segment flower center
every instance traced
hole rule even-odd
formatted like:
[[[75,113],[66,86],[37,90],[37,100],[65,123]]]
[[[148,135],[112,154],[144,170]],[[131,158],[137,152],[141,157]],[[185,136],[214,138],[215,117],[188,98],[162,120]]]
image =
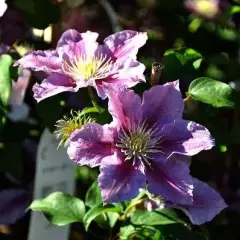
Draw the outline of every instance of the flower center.
[[[89,58],[89,57],[85,56],[75,57],[69,61],[65,61],[63,64],[62,68],[65,74],[71,77],[76,81],[81,80],[87,81],[91,78],[97,79],[101,79],[107,77],[110,73],[114,66],[114,63],[107,55],[99,54]]]
[[[75,130],[80,129],[81,129],[82,125],[89,122],[94,122],[94,119],[87,117],[84,115],[82,115],[80,111],[77,112],[72,110],[70,113],[70,117],[64,116],[63,119],[57,121],[56,128],[57,128],[55,132],[57,138],[61,138],[61,140],[59,144],[59,146],[66,143],[68,139]]]
[[[154,134],[157,130],[157,128],[151,128],[147,127],[147,125],[143,123],[141,126],[134,126],[132,129],[134,130],[126,130],[122,128],[119,133],[117,141],[116,146],[121,149],[121,152],[123,152],[125,156],[125,161],[129,160],[133,161],[133,165],[135,164],[137,160],[140,160],[142,164],[150,166],[151,164],[150,159],[151,161],[153,156],[152,154],[161,152],[162,154],[163,152],[160,144],[163,140],[162,139],[163,136],[154,136]]]
[[[146,136],[136,133],[134,133],[132,137],[127,140],[126,144],[130,150],[131,149],[134,152],[142,152],[140,151],[144,150],[145,146],[147,141]]]
[[[212,17],[217,14],[218,10],[218,6],[213,1],[209,0],[196,0],[196,8],[200,13],[210,17]]]

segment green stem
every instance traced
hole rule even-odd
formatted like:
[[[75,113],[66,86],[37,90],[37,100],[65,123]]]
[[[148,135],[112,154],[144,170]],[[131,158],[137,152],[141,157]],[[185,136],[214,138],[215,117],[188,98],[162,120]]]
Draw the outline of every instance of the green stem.
[[[190,100],[191,98],[190,94],[189,96],[187,96],[184,100],[184,102],[186,102]]]
[[[98,113],[101,113],[102,111],[95,98],[92,90],[91,87],[88,87],[88,93],[89,95],[93,106],[97,109]]]
[[[123,222],[124,221],[132,211],[135,207],[136,205],[140,204],[143,200],[144,199],[139,199],[137,200],[132,203],[130,203],[130,204],[126,209],[123,214],[120,218]]]

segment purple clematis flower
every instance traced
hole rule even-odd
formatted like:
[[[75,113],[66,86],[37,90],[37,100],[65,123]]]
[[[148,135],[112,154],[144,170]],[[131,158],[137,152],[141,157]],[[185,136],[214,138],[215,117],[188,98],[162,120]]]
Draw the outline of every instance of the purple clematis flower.
[[[29,194],[26,190],[20,189],[8,189],[0,192],[0,222],[1,226],[2,224],[6,225],[13,224],[18,220],[25,216],[26,214],[25,210],[31,202],[31,198]]]
[[[170,208],[174,208],[182,210],[189,218],[194,225],[200,225],[211,220],[224,209],[228,206],[227,205],[219,194],[205,183],[200,181],[197,179],[193,178],[193,203],[184,205],[176,204],[169,201],[155,200],[148,200],[145,204],[148,211],[151,211],[155,209]]]
[[[182,120],[182,114],[184,105],[179,88],[178,81],[160,86],[156,86],[144,92],[142,101],[138,95],[124,87],[118,89],[118,91],[112,88],[107,90],[107,94],[109,99],[109,110],[113,118],[113,123],[102,126],[96,123],[90,123],[86,124],[79,130],[74,131],[69,140],[68,153],[69,157],[80,165],[87,165],[91,167],[100,166],[100,174],[98,180],[101,189],[103,202],[108,203],[128,200],[137,196],[139,192],[139,188],[145,188],[146,182],[149,191],[153,194],[160,195],[167,200],[179,204],[191,204],[193,201],[193,180],[189,173],[189,161],[183,161],[181,155],[191,156],[196,154],[202,150],[208,150],[214,145],[214,141],[207,129],[200,125],[194,122]]]
[[[0,17],[0,21],[1,43],[6,45],[7,46],[11,47],[19,38],[23,37],[27,31],[29,27],[26,23],[22,15],[18,10],[8,6],[7,10],[4,13],[2,17]],[[0,3],[0,10],[1,8],[2,7]]]
[[[105,39],[103,45],[99,45],[96,41],[98,34],[93,32],[88,31],[81,34],[74,30],[67,30],[62,36],[58,42],[56,50],[38,51],[30,52],[21,59],[14,65],[20,65],[25,68],[30,68],[36,71],[45,71],[50,75],[40,84],[35,84],[33,88],[35,100],[39,101],[64,91],[69,91],[76,92],[80,88],[91,86],[96,88],[98,94],[102,99],[106,98],[105,89],[106,85],[110,84],[123,85],[130,87],[134,86],[140,81],[145,81],[143,73],[145,69],[144,65],[135,60],[138,49],[144,45],[147,39],[146,33],[127,30],[111,35]]]
[[[212,219],[224,209],[228,206],[226,204],[220,195],[215,190],[210,187],[205,183],[193,178],[193,183],[194,187],[193,194],[193,203],[190,205],[186,205],[178,206],[173,204],[172,207],[181,209],[190,219],[193,224],[199,225],[212,220]]]

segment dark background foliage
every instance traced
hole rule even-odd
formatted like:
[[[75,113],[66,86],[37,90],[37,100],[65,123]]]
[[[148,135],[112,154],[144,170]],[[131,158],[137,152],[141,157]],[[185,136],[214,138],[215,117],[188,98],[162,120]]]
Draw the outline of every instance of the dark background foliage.
[[[229,239],[240,239],[239,228],[240,224],[240,148],[240,127],[239,98],[237,94],[240,82],[239,31],[239,13],[233,14],[225,12],[233,5],[239,6],[239,1],[221,1],[219,8],[220,14],[210,19],[193,11],[186,9],[182,0],[107,0],[67,0],[63,1],[51,0],[9,0],[7,12],[0,19],[0,42],[11,47],[9,53],[14,60],[19,58],[21,54],[19,46],[27,46],[36,49],[45,49],[54,48],[59,37],[67,29],[74,28],[81,32],[89,30],[98,32],[100,41],[115,31],[123,29],[131,29],[148,32],[149,39],[146,45],[140,49],[138,57],[147,67],[146,74],[148,82],[137,86],[135,90],[140,93],[150,87],[149,79],[152,63],[158,61],[164,64],[164,69],[159,84],[180,79],[180,86],[184,99],[189,86],[193,79],[205,76],[230,84],[236,91],[236,108],[215,108],[209,105],[191,100],[186,103],[185,119],[193,120],[208,127],[216,140],[216,147],[210,151],[200,153],[192,159],[191,171],[192,175],[208,183],[219,191],[227,203],[229,207],[211,222],[196,228],[196,232],[203,232],[210,239],[222,240]],[[37,105],[33,98],[31,89],[33,84],[42,81],[44,73],[33,73],[24,100],[30,110],[28,118],[19,122],[11,120],[7,115],[12,108],[1,103],[0,108],[0,213],[0,239],[13,239],[24,240],[27,236],[29,217],[29,213],[17,221],[8,222],[3,216],[7,206],[10,214],[18,202],[30,203],[32,196],[37,147],[42,131],[46,127],[54,131],[54,125],[63,115],[71,109],[81,109],[85,106],[90,106],[89,97],[84,89],[75,94],[64,93],[45,100]],[[87,190],[96,177],[97,172],[81,166],[77,171],[76,177],[77,183],[76,196],[84,199]],[[86,239],[96,239],[91,233],[86,234],[82,225],[73,224],[71,234],[71,240]],[[175,237],[165,239],[198,239],[196,235],[192,236],[184,230],[164,227],[161,231],[177,232]],[[184,49],[179,50],[179,54],[173,53],[163,54],[169,49],[183,47],[194,49],[196,53],[186,57]],[[14,189],[16,193],[11,205],[5,205],[9,197],[4,198],[5,190]],[[108,230],[100,228],[94,223],[93,228],[96,235],[108,236]],[[50,41],[46,40],[47,36],[47,30],[37,36],[35,29],[46,29],[49,25],[52,33]],[[12,79],[17,80],[17,69],[10,68],[10,75]],[[200,67],[194,67],[193,62],[202,58]],[[102,115],[103,123],[109,116]],[[17,195],[18,191],[22,191],[22,195]],[[105,102],[100,104],[107,106]]]

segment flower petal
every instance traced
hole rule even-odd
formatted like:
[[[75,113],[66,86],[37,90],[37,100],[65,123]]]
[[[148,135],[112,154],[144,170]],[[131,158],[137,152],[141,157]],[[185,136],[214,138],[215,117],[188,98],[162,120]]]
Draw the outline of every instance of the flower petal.
[[[103,126],[96,123],[88,123],[83,125],[82,129],[76,130],[73,132],[69,140],[69,144],[67,152],[68,152],[69,158],[75,162],[79,165],[87,165],[93,167],[100,165],[102,159],[108,156],[113,155],[114,151],[112,144],[113,140],[114,128],[107,124]]]
[[[31,75],[31,71],[28,69],[21,69],[21,72],[19,76],[17,81],[12,81],[12,91],[8,103],[13,106],[14,105],[21,105],[23,102],[25,96],[26,90],[29,84],[29,82]]]
[[[190,204],[193,200],[192,195],[193,189],[193,185],[192,178],[189,173],[190,172],[187,161],[182,161],[182,159],[178,160],[176,156],[173,157],[175,158],[169,159],[165,162],[162,162],[162,160],[152,161],[151,168],[147,167],[146,170],[146,177],[149,184],[148,188],[150,192],[156,195],[160,195],[166,200],[172,201],[172,202],[180,204]]]
[[[138,122],[141,117],[141,98],[131,90],[129,90],[124,87],[119,87],[117,90],[117,87],[108,87],[106,90],[108,98],[109,98],[109,106],[108,104],[109,111],[115,120],[121,124],[122,126],[127,128],[133,123],[134,123]]]
[[[103,80],[104,82],[114,84],[119,86],[124,85],[130,88],[142,81],[145,82],[146,80],[144,74],[143,74],[146,68],[145,69],[145,65],[135,60],[129,59],[127,59],[122,66],[120,66],[117,72],[118,73],[111,76],[110,76],[106,79]],[[118,62],[117,60],[116,63]]]
[[[108,88],[107,86],[109,85],[104,82],[99,80],[95,82],[91,85],[96,89],[97,94],[100,98],[105,99],[107,98],[107,92],[106,88]]]
[[[84,33],[80,34],[73,30],[70,30],[70,32],[68,31],[64,33],[57,46],[57,51],[63,60],[68,60],[72,61],[74,55],[75,59],[77,57],[84,57],[91,58],[94,54],[98,47],[98,43],[96,41],[98,34],[93,32],[88,31]]]
[[[145,66],[139,62],[131,59],[127,59],[123,64],[118,65],[118,61],[115,62],[116,66],[118,66],[117,69],[113,70],[113,73],[109,72],[109,76],[103,79],[97,79],[99,80],[94,83],[96,84],[91,84],[96,88],[99,98],[100,96],[103,100],[107,97],[106,88],[110,85],[119,87],[120,86],[125,86],[129,88],[133,87],[134,86],[140,82],[146,82],[145,77],[143,73],[145,70]]]
[[[72,84],[70,78],[66,76],[61,74],[55,73],[56,74],[52,74],[40,84],[37,83],[33,86],[34,98],[39,102],[44,99],[55,95],[62,92],[69,91],[74,92],[78,90],[75,85]]]
[[[98,179],[99,185],[101,189],[102,199],[104,203],[110,203],[130,200],[135,197],[139,194],[139,189],[145,187],[145,176],[139,167],[132,166],[132,162],[124,161],[124,156],[120,153],[115,152],[114,155],[104,159],[100,167],[100,174]]]
[[[1,1],[0,6],[0,17],[2,17],[5,12],[6,11],[8,6],[7,5],[5,2],[6,1]]]
[[[203,126],[194,122],[190,121],[182,120],[177,120],[172,123],[165,125],[161,132],[163,136],[164,141],[162,144],[163,150],[167,155],[171,155],[173,153],[177,153],[192,156],[198,153],[203,150],[207,150],[211,149],[214,145],[214,140],[211,135],[209,131]]]
[[[140,82],[146,82],[146,80],[144,74],[143,74],[146,68],[145,65],[137,61],[128,59],[130,60],[126,60],[124,66],[123,64],[123,69],[119,69],[119,73],[117,78],[117,82],[114,83],[121,85],[125,85],[129,88],[133,87],[134,86]]]
[[[91,39],[92,41],[96,41],[97,37],[98,39],[98,35],[97,33],[88,31],[84,33],[80,33],[73,29],[68,29],[70,30],[65,31],[60,38],[57,45],[57,48],[64,46],[62,45],[67,45],[71,42],[75,42],[75,43],[80,41],[85,38],[86,39]]]
[[[47,50],[45,51],[33,51],[28,53],[23,57],[17,61],[14,65],[15,66],[21,66],[24,68],[30,68],[35,71],[55,72],[61,72],[61,65],[62,63],[56,51],[51,50]]]
[[[147,33],[143,32],[138,32],[130,30],[126,30],[111,35],[104,40],[104,44],[112,51],[112,53],[115,58],[122,58],[123,61],[125,57],[129,57],[135,59],[139,48],[143,46],[146,42],[147,38]]]
[[[171,84],[160,85],[152,87],[151,89],[143,93],[143,101],[142,105],[143,111],[143,118],[147,120],[150,125],[154,124],[163,125],[172,122],[176,119],[182,118],[183,108],[184,110],[184,105],[181,94],[177,87],[177,82],[175,85]]]
[[[193,179],[194,186],[193,195],[193,204],[189,206],[181,206],[176,208],[178,208],[184,211],[184,212],[190,219],[193,224],[199,225],[212,220],[212,219],[224,209],[227,207],[227,206],[220,194],[216,192],[213,188],[209,187],[207,184],[196,179]]]
[[[26,213],[25,211],[26,209],[29,205],[31,200],[28,192],[22,189],[7,189],[9,190],[4,190],[0,192],[0,199],[1,203],[0,208],[0,224],[3,225],[8,225],[13,224],[18,220],[23,217]]]

